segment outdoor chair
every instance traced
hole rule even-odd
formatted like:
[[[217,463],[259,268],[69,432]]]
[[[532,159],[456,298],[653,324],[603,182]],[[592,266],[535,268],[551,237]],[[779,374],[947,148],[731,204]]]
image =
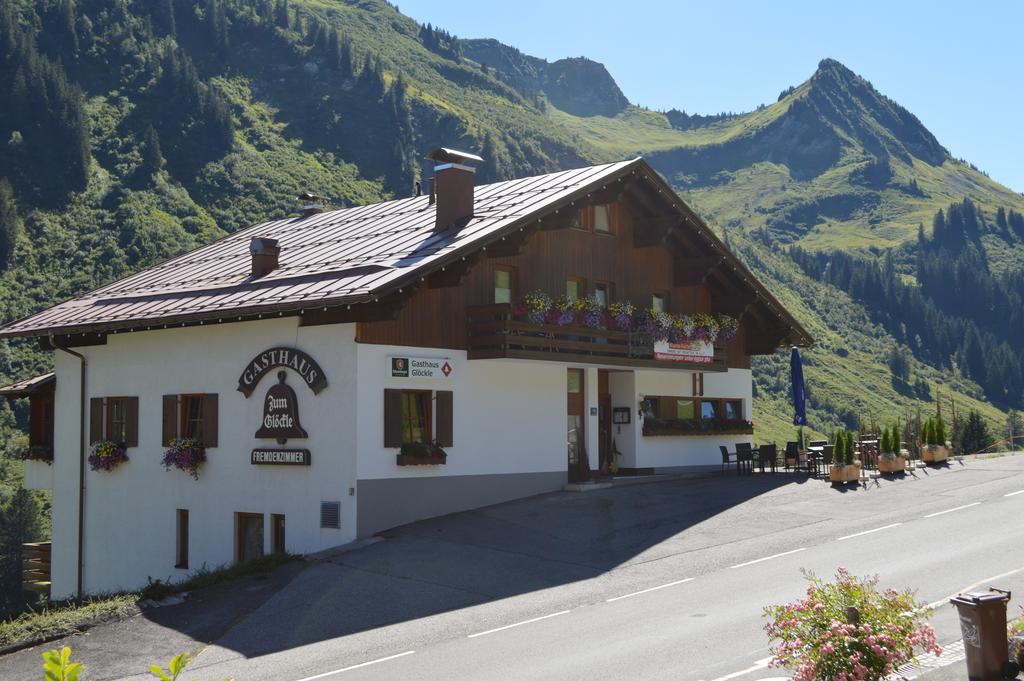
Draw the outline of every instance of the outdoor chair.
[[[820,461],[821,470],[826,477],[833,461],[834,449],[834,445],[826,444],[823,448]]]
[[[737,454],[734,452],[730,453],[726,446],[720,445],[719,447],[721,452],[722,460],[722,473],[724,474],[728,466],[730,466],[737,461]]]
[[[759,445],[758,456],[760,469],[763,473],[766,462],[772,473],[776,473],[777,455],[777,445],[773,443]]]
[[[737,465],[738,472],[742,472],[746,468],[751,474],[753,471],[753,451],[751,443],[737,443],[736,447]]]
[[[786,471],[790,471],[790,461],[796,461],[794,468],[799,468],[799,443],[795,441],[787,441],[786,446],[783,464]]]

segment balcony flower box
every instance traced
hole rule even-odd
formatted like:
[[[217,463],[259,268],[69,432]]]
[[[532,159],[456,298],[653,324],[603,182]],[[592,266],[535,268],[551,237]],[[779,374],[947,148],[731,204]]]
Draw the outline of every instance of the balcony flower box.
[[[753,426],[751,422],[738,419],[659,419],[645,418],[643,425],[642,432],[644,436],[702,436],[725,435],[749,435],[753,433]]]
[[[404,466],[446,465],[447,454],[436,441],[432,443],[407,443],[402,445],[400,453],[396,455],[396,465]]]
[[[939,463],[945,461],[949,458],[949,449],[944,445],[922,445],[920,448],[921,460],[926,463]]]
[[[53,460],[53,448],[47,445],[31,445],[20,454],[23,461],[31,461],[42,462],[48,464],[52,464]]]

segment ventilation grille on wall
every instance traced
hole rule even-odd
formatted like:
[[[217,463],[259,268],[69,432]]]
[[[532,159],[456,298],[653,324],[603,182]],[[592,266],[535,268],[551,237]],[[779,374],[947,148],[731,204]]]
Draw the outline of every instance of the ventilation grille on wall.
[[[340,502],[336,501],[322,501],[320,511],[320,528],[340,529]]]

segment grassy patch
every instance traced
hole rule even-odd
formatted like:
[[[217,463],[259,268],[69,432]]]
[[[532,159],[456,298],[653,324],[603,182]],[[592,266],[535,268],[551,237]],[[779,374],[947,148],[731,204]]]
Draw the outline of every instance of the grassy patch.
[[[183,581],[170,584],[159,581],[152,582],[139,593],[127,593],[94,597],[86,600],[50,604],[40,609],[30,610],[8,620],[0,622],[0,648],[18,643],[74,633],[83,626],[117,619],[132,615],[139,611],[138,603],[140,599],[160,600],[170,595],[202,588],[251,575],[269,573],[284,564],[302,558],[289,554],[273,554],[245,563],[197,570]]]
[[[95,598],[84,601],[47,606],[39,610],[28,611],[6,621],[0,622],[0,646],[8,646],[19,642],[40,639],[72,632],[84,625],[128,616],[137,612],[138,594],[130,593]]]
[[[251,575],[268,573],[289,562],[301,560],[300,556],[289,554],[271,554],[244,563],[208,568],[204,567],[196,570],[182,582],[166,583],[160,580],[151,581],[141,592],[141,598],[146,599],[160,600],[170,595],[207,587],[227,581]]]

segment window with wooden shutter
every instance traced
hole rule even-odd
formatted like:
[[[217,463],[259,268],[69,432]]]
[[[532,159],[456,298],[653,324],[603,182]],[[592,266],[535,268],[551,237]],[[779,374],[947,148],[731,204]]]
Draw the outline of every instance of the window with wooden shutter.
[[[162,402],[162,446],[168,446],[170,442],[178,438],[178,411],[179,395],[164,395]]]
[[[90,401],[90,425],[89,438],[90,444],[96,443],[104,440],[104,398],[92,398]]]
[[[186,509],[177,509],[176,514],[176,559],[175,568],[182,569],[188,569],[189,539],[189,511]]]
[[[399,448],[402,444],[403,425],[402,412],[402,391],[397,389],[385,389],[384,394],[384,447],[393,448]]]
[[[435,411],[436,419],[436,436],[438,443],[441,447],[448,447],[453,446],[453,395],[452,391],[437,391]]]
[[[124,399],[126,400],[126,432],[125,443],[127,447],[137,447],[139,440],[138,432],[139,408],[139,402],[138,397],[129,397]]]
[[[219,416],[218,411],[218,394],[206,394],[202,396],[203,428],[203,444],[207,447],[218,447]]]

